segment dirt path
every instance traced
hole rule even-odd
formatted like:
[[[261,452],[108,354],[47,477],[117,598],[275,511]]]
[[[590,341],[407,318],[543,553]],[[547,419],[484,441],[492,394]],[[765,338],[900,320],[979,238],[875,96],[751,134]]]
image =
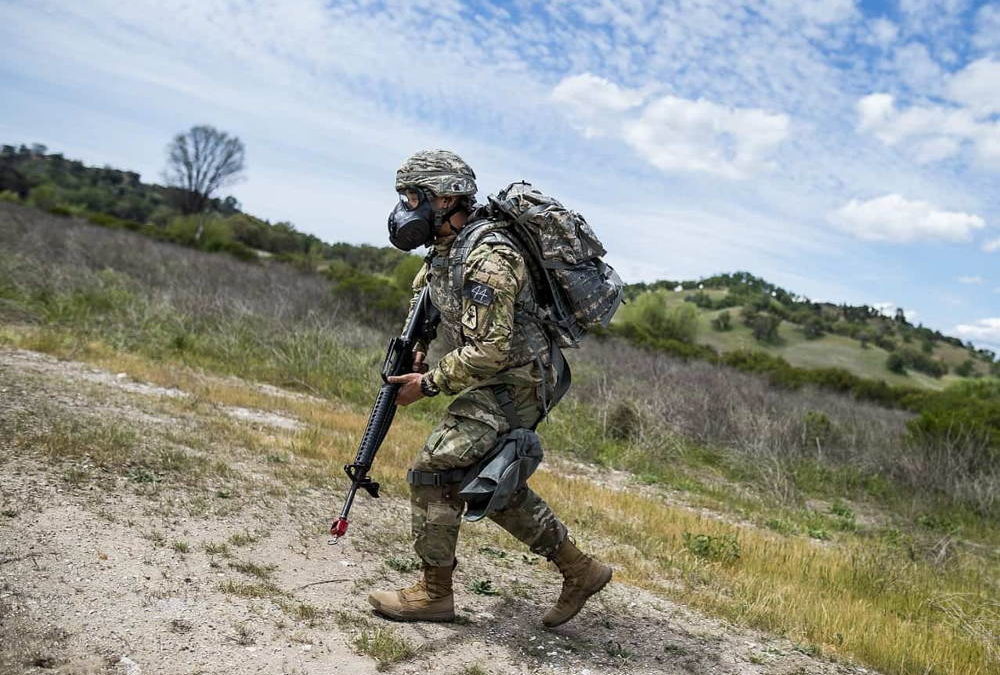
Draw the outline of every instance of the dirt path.
[[[4,350],[0,360],[0,673],[302,673],[372,673],[381,666],[393,673],[493,674],[536,673],[753,673],[781,675],[870,672],[818,660],[786,640],[734,627],[624,584],[613,583],[571,623],[552,631],[542,629],[540,616],[557,595],[559,579],[549,565],[517,549],[484,544],[483,528],[466,528],[456,582],[460,620],[457,624],[394,624],[373,618],[364,599],[369,589],[407,584],[414,576],[407,539],[408,505],[400,498],[359,499],[354,521],[365,524],[342,545],[330,547],[324,534],[329,510],[340,503],[341,477],[311,483],[292,476],[284,456],[251,447],[256,436],[286,442],[307,425],[284,412],[203,402],[196,392],[136,382],[126,376],[26,351]],[[268,396],[287,395],[268,387]]]

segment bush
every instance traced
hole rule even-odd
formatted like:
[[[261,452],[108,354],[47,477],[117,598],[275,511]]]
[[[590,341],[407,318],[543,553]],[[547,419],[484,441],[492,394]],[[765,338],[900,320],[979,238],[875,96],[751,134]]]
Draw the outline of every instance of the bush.
[[[766,314],[760,314],[752,321],[752,328],[753,336],[757,341],[774,344],[779,341],[779,337],[778,328],[781,320],[777,317]]]
[[[673,340],[684,343],[693,343],[697,332],[697,310],[687,303],[670,309],[666,307],[667,294],[663,290],[641,294],[635,300],[621,308],[618,313],[619,321],[623,326],[631,326],[639,332],[644,332],[657,339]]]
[[[58,189],[52,184],[46,183],[32,188],[29,193],[28,201],[33,205],[44,210],[49,210],[56,207],[60,201],[60,197]]]
[[[731,320],[731,314],[727,311],[721,311],[716,317],[712,319],[711,324],[714,330],[719,331],[728,331],[732,329]]]
[[[813,317],[806,321],[802,328],[803,333],[806,339],[813,340],[822,337],[825,333],[825,327],[823,321],[817,317]]]
[[[964,377],[969,377],[973,375],[974,369],[974,363],[972,359],[966,359],[964,362],[955,368],[955,374]]]
[[[886,363],[887,369],[891,372],[903,375],[906,375],[906,362],[900,354],[896,352],[892,352],[887,356]]]

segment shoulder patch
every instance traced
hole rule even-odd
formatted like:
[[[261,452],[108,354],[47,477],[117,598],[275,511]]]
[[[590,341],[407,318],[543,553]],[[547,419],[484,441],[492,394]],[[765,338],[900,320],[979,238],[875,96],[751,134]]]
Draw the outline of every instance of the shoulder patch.
[[[495,290],[486,284],[470,281],[464,287],[463,292],[463,296],[470,299],[473,302],[480,305],[487,306],[492,303],[495,295]]]

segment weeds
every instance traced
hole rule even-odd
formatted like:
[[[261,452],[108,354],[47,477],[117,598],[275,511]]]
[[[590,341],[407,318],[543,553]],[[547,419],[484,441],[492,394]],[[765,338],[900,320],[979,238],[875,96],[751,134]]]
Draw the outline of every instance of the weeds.
[[[472,592],[480,595],[491,596],[499,595],[499,590],[495,588],[490,580],[479,579],[471,581],[467,584],[467,589]]]
[[[682,536],[685,547],[695,556],[704,560],[726,564],[735,563],[741,556],[739,542],[735,534],[728,534],[717,536],[705,534],[694,534],[685,531]]]
[[[222,557],[229,557],[230,553],[228,544],[224,542],[208,542],[203,545],[204,552],[210,555],[218,555]]]
[[[391,569],[401,573],[409,573],[421,568],[421,563],[417,558],[409,557],[392,556],[385,559],[385,565]]]
[[[230,562],[228,567],[249,576],[264,580],[268,580],[279,567],[273,564],[262,565],[246,561]]]
[[[394,631],[385,627],[377,626],[363,629],[354,639],[352,643],[359,652],[372,658],[376,661],[378,670],[383,670],[396,663],[409,659],[416,655],[418,650],[404,637],[399,635]]]
[[[219,584],[219,589],[224,593],[245,598],[257,599],[268,598],[285,595],[284,591],[268,580],[257,583],[253,583],[243,582],[231,579],[226,579]]]
[[[250,545],[260,541],[260,536],[249,531],[250,530],[245,530],[245,531],[233,534],[228,539],[228,543],[236,547],[241,547]]]

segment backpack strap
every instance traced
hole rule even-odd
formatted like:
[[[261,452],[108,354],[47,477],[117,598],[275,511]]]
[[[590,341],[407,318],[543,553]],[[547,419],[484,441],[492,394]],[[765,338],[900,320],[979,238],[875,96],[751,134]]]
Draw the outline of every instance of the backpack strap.
[[[513,245],[513,243],[496,230],[497,223],[488,219],[482,219],[467,224],[460,230],[455,241],[452,245],[448,259],[451,270],[452,287],[460,292],[464,285],[465,278],[465,265],[473,250],[480,244],[488,239],[492,239],[497,243],[507,243]]]

